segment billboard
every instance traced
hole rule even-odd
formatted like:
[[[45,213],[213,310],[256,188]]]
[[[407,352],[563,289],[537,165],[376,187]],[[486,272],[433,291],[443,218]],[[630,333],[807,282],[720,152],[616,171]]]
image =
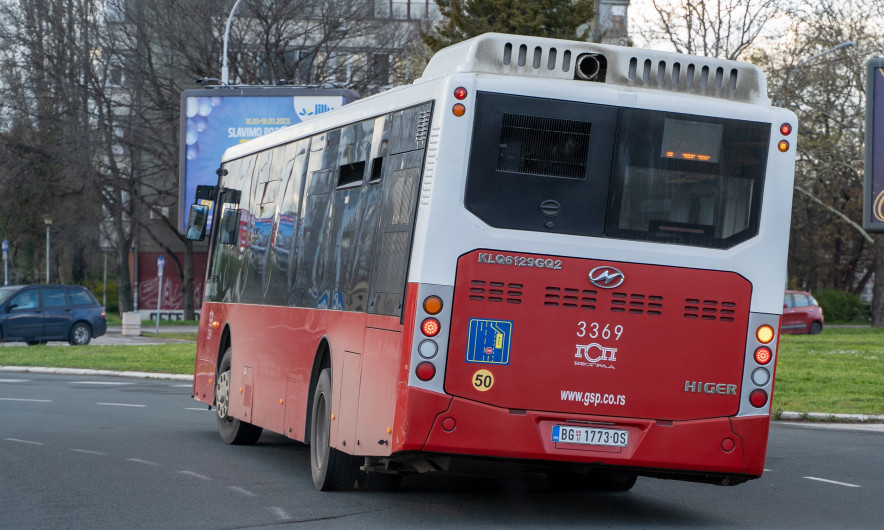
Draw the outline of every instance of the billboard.
[[[287,126],[295,124],[358,99],[358,93],[349,89],[288,87],[219,87],[217,88],[185,90],[181,96],[178,225],[179,232],[184,233],[189,205],[194,203],[196,185],[216,185],[218,178],[216,172],[220,165],[222,155],[227,148]]]
[[[869,232],[884,232],[884,58],[871,58],[867,64],[866,123],[865,136],[865,172],[863,202],[863,227]]]

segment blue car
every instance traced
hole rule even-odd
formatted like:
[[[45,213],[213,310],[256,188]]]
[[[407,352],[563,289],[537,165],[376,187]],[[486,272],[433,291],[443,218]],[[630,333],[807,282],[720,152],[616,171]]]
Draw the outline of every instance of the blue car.
[[[0,342],[24,341],[29,345],[44,344],[49,341],[67,341],[72,345],[88,345],[91,339],[105,334],[107,327],[105,310],[86,287],[72,285],[31,285],[27,286],[0,286]]]

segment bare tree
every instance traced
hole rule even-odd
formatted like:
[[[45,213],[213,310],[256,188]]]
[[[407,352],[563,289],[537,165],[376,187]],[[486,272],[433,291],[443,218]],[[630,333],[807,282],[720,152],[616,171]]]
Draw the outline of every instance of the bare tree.
[[[735,60],[747,52],[781,12],[783,0],[650,0],[654,15],[639,33],[646,41],[664,40],[669,43],[676,52]]]

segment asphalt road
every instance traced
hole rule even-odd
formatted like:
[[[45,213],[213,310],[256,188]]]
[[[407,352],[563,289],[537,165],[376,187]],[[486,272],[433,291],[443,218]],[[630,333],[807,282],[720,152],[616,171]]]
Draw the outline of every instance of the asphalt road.
[[[880,528],[884,515],[884,427],[824,427],[777,423],[772,430],[765,477],[739,486],[723,487],[641,478],[629,494],[565,493],[550,490],[543,475],[525,475],[497,478],[433,475],[406,477],[399,492],[320,493],[312,488],[307,447],[279,436],[265,434],[255,447],[225,446],[217,436],[213,413],[191,399],[189,382],[0,372],[0,528],[215,528],[434,528],[689,527],[794,528]]]

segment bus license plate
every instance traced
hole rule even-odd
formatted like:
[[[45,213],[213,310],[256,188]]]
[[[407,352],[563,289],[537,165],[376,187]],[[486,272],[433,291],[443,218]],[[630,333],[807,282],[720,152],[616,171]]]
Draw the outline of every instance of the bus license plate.
[[[624,430],[616,429],[594,428],[573,426],[557,425],[553,427],[552,436],[552,441],[558,443],[570,443],[575,444],[620,447],[628,447],[628,431]]]

